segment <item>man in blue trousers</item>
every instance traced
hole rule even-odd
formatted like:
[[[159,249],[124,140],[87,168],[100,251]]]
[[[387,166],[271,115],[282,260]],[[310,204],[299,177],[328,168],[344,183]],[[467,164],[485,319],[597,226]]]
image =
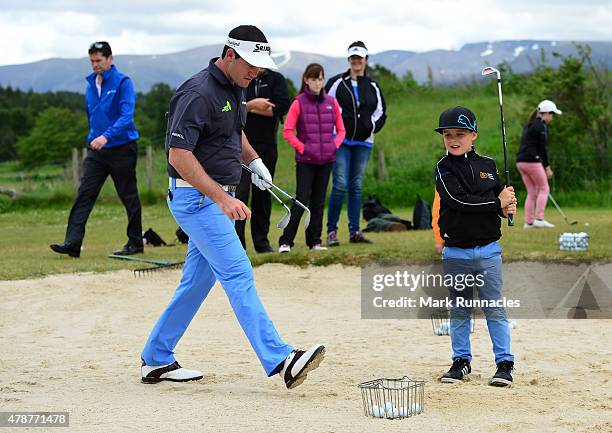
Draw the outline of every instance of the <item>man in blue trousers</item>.
[[[252,182],[262,190],[269,188],[270,173],[249,143],[243,131],[246,119],[246,104],[244,90],[263,68],[277,68],[270,56],[270,47],[264,34],[257,27],[244,25],[235,28],[230,32],[220,58],[212,59],[207,67],[181,85],[171,99],[166,144],[170,181],[168,205],[176,221],[190,238],[181,280],[172,300],[157,322],[142,352],[141,378],[143,383],[156,383],[164,380],[178,382],[202,379],[202,372],[181,367],[174,357],[174,349],[216,281],[220,281],[242,328],[268,376],[279,373],[288,388],[294,388],[303,382],[308,372],[319,366],[326,348],[319,344],[305,350],[297,350],[282,341],[259,299],[254,283],[253,269],[234,227],[234,221],[249,219],[251,210],[233,195],[241,177],[242,160],[257,174],[252,176]]]

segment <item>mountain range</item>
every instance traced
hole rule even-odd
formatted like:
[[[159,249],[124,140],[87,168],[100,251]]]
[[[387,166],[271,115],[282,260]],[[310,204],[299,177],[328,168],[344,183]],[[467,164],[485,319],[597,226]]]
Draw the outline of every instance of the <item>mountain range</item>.
[[[530,40],[513,40],[507,41],[472,43],[465,45],[458,50],[436,50],[421,52],[391,50],[369,55],[369,63],[381,65],[402,77],[410,70],[418,83],[428,82],[430,74],[433,85],[446,85],[478,79],[483,66],[495,66],[505,61],[518,73],[525,73],[534,69],[541,61],[542,52],[551,66],[559,65],[560,59],[552,55],[555,51],[565,56],[576,55],[576,44],[591,46],[593,62],[597,65],[605,65],[609,68],[612,64],[612,42],[584,41],[579,42]],[[207,66],[210,58],[220,55],[222,45],[208,45],[175,53],[159,55],[116,55],[114,61],[118,68],[132,78],[137,91],[146,92],[156,83],[163,82],[175,87],[187,78]],[[25,64],[0,66],[0,85],[39,92],[66,90],[84,92],[84,76],[91,72],[88,57],[76,59],[53,58]],[[280,72],[297,84],[306,65],[313,62],[321,63],[324,67],[328,77],[347,69],[347,58],[295,51],[272,52]]]

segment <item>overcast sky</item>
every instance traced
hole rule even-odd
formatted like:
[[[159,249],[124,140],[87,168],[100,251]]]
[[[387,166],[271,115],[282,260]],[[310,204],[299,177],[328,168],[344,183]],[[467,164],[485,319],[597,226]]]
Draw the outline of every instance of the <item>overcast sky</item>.
[[[274,51],[297,50],[344,57],[346,48],[351,41],[359,39],[365,42],[372,53],[393,49],[424,51],[435,49],[457,49],[466,43],[515,39],[612,41],[612,2],[608,0],[439,0],[429,1],[395,0],[305,1],[275,0],[265,1],[213,0],[125,0],[121,1],[51,0],[0,0],[0,65],[23,63],[54,57],[72,58],[85,56],[89,43],[98,40],[109,40],[115,54],[160,54],[180,51],[207,44],[222,43],[229,29],[240,24],[256,24],[266,33]]]

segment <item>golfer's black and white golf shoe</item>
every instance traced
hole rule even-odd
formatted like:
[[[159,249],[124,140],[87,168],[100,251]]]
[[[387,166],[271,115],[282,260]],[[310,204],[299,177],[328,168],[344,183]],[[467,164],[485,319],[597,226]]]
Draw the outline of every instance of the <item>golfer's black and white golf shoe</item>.
[[[511,386],[513,382],[512,372],[514,369],[514,362],[510,361],[501,361],[497,366],[497,370],[490,382],[491,385],[500,387]]]
[[[305,379],[308,373],[318,367],[323,359],[326,350],[323,344],[313,346],[309,349],[305,351],[301,350],[293,350],[286,359],[283,364],[280,374],[289,390],[300,385]]]
[[[203,379],[203,374],[199,371],[182,368],[177,361],[171,364],[163,366],[147,366],[143,360],[141,368],[141,372],[142,382],[148,384],[161,382],[161,381],[184,382]]]
[[[466,359],[458,358],[454,360],[452,365],[448,372],[444,373],[440,379],[441,382],[446,383],[455,383],[459,382],[468,376],[471,372],[471,367],[470,362]]]

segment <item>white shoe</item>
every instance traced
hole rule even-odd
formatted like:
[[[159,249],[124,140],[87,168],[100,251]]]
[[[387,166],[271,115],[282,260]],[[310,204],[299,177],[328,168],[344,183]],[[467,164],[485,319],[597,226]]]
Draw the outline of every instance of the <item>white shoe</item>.
[[[541,220],[536,219],[535,221],[534,219],[533,226],[536,228],[553,228],[556,226],[552,224],[543,219]]]
[[[143,383],[157,383],[162,381],[183,382],[197,380],[199,380],[203,378],[202,372],[195,370],[191,370],[183,368],[179,365],[177,361],[171,364],[160,366],[147,366],[143,360],[141,368],[141,378]]]
[[[311,247],[310,246],[310,250],[315,251],[324,251],[328,250],[328,248],[321,245],[322,244],[317,244]]]
[[[291,248],[289,245],[284,244],[280,246],[278,252],[281,253],[285,253],[290,252]]]
[[[533,222],[532,224],[529,224],[525,223],[523,227],[525,229],[529,229],[534,228]]]
[[[309,372],[317,368],[323,359],[325,354],[325,346],[321,344],[312,346],[312,347],[306,351],[298,350],[293,350],[284,361],[282,369],[279,374],[284,381],[288,389],[294,388],[303,383]]]

